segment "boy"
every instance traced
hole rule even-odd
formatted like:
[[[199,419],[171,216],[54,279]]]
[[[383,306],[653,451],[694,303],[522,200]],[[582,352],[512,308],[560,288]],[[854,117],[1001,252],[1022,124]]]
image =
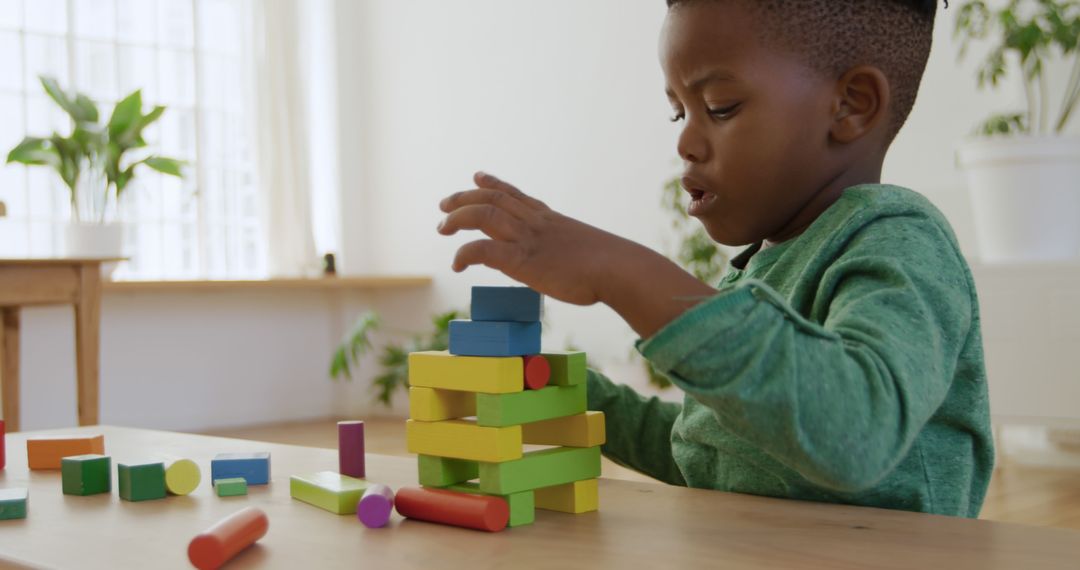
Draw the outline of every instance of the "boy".
[[[676,120],[685,121],[677,146],[686,168],[683,184],[691,199],[689,210],[720,244],[751,246],[732,261],[732,269],[717,288],[704,284],[653,251],[559,214],[505,182],[478,172],[476,189],[451,195],[439,205],[448,215],[438,228],[446,236],[463,229],[479,229],[489,237],[460,247],[452,264],[456,271],[481,263],[555,298],[575,304],[609,304],[641,337],[638,350],[687,394],[682,405],[646,399],[596,373],[589,373],[589,406],[608,415],[608,457],[668,483],[771,496],[977,517],[992,469],[993,455],[977,301],[971,276],[946,219],[923,198],[910,190],[879,184],[885,152],[911,110],[929,52],[936,6],[929,0],[670,0],[661,40],[661,59]]]

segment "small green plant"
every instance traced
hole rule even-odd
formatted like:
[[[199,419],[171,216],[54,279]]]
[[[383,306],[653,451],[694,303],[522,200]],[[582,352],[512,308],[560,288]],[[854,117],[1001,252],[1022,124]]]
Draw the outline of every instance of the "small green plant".
[[[1024,112],[1003,113],[992,116],[977,128],[980,135],[1043,134],[1063,132],[1080,100],[1080,2],[1073,0],[1010,0],[999,8],[993,8],[984,0],[967,0],[958,10],[954,33],[961,41],[960,58],[964,57],[973,41],[989,40],[992,45],[989,53],[977,70],[977,80],[980,88],[997,87],[1008,75],[1011,68],[1018,66],[1024,86],[1027,108]],[[1051,105],[1045,64],[1054,57],[1067,60],[1071,56],[1074,62],[1051,130]]]
[[[7,163],[18,163],[35,166],[48,166],[55,170],[69,190],[73,219],[77,222],[82,221],[79,187],[81,178],[88,175],[90,182],[101,181],[101,187],[88,189],[91,193],[86,198],[91,220],[103,224],[110,197],[117,202],[136,174],[136,168],[142,165],[167,175],[182,177],[183,161],[156,155],[144,156],[136,160],[126,160],[127,152],[148,146],[143,137],[143,130],[159,119],[167,108],[157,105],[149,113],[143,114],[141,91],[135,91],[116,104],[107,123],[101,125],[97,105],[83,93],[67,94],[53,77],[41,76],[40,80],[45,91],[72,119],[72,131],[67,137],[55,132],[49,137],[26,137],[7,155]]]
[[[468,317],[456,310],[436,315],[432,319],[433,329],[421,334],[413,334],[405,343],[385,343],[377,360],[382,372],[374,378],[373,385],[376,400],[387,406],[391,405],[393,396],[399,390],[405,390],[408,386],[408,356],[410,352],[446,350],[449,345],[449,321]],[[333,379],[346,378],[351,379],[353,367],[357,365],[362,357],[373,349],[372,334],[382,327],[381,319],[375,312],[367,311],[360,316],[341,344],[335,351],[331,362],[330,375]]]
[[[679,243],[675,252],[670,257],[703,282],[710,283],[717,283],[724,273],[727,263],[727,256],[723,253],[701,225],[687,213],[685,201],[686,194],[678,177],[669,180],[664,184],[661,203],[663,207],[672,216],[671,227],[678,238]],[[649,361],[644,360],[650,384],[660,389],[670,388],[672,384],[669,378],[655,369]]]

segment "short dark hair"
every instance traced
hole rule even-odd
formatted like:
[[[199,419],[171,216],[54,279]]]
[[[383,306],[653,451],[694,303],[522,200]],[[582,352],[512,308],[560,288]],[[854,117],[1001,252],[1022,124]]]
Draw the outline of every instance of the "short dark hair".
[[[765,43],[777,45],[797,55],[811,68],[838,77],[856,65],[872,65],[882,70],[890,84],[893,101],[888,140],[892,140],[905,122],[913,107],[930,52],[938,0],[667,0],[668,9],[706,1],[740,1],[761,21],[760,34]]]

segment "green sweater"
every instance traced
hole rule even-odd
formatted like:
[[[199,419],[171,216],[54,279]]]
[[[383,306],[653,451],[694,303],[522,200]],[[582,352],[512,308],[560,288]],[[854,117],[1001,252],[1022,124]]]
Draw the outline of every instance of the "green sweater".
[[[908,189],[881,185],[851,187],[798,238],[763,249],[751,248],[736,258],[716,293],[637,346],[642,355],[686,393],[683,405],[645,398],[591,370],[588,379],[589,408],[606,413],[608,440],[602,451],[613,460],[668,483],[760,495],[976,517],[983,501],[994,459],[977,299],[972,278],[947,221],[926,199]]]

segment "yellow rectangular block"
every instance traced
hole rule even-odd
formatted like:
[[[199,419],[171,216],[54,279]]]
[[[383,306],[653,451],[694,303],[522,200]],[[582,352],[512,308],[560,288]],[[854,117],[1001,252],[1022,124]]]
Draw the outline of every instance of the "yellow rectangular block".
[[[409,396],[410,418],[419,421],[437,421],[462,418],[476,415],[476,406],[477,398],[475,393],[413,386],[409,390]]]
[[[560,446],[567,447],[593,447],[606,443],[605,417],[603,412],[595,411],[589,411],[580,414],[531,423],[522,425],[523,442],[527,444]]]
[[[407,449],[410,453],[494,463],[499,463],[522,458],[523,453],[522,432],[521,426],[493,427],[481,427],[471,421],[453,420],[434,422],[422,422],[409,419],[406,426]]]
[[[434,388],[459,391],[500,394],[504,393],[521,392],[524,388],[524,376],[523,359],[517,356],[509,357],[486,357],[454,356],[445,351],[410,352],[408,359],[409,381],[410,386]]]
[[[534,490],[535,502],[535,508],[574,514],[578,514],[598,510],[599,503],[598,494],[598,479],[589,479],[557,486],[538,489]]]

